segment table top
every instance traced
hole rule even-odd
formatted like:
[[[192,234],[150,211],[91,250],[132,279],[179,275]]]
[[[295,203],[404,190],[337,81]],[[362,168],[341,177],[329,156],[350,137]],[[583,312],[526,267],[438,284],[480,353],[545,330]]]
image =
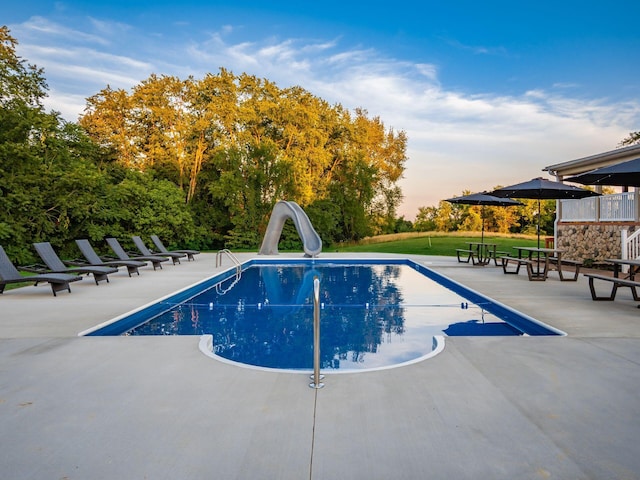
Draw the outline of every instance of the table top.
[[[495,247],[498,245],[494,243],[475,242],[466,242],[471,246],[486,246]]]

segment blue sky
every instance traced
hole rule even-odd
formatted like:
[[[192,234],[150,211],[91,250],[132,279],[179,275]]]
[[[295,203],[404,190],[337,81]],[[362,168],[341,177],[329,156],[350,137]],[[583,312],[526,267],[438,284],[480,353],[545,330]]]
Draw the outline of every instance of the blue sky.
[[[2,21],[18,41],[18,55],[44,69],[50,92],[46,105],[74,122],[82,112],[87,98],[107,86],[129,89],[153,73],[200,78],[207,72],[217,73],[221,66],[237,74],[244,72],[271,80],[283,88],[296,84],[329,102],[351,108],[362,107],[395,130],[404,130],[409,138],[405,178],[400,182],[405,198],[399,213],[412,220],[420,206],[431,206],[464,190],[482,191],[544,175],[545,166],[614,149],[629,132],[640,130],[640,35],[637,28],[639,1],[489,1],[349,2],[227,1],[67,1],[53,2],[25,0],[3,5]]]

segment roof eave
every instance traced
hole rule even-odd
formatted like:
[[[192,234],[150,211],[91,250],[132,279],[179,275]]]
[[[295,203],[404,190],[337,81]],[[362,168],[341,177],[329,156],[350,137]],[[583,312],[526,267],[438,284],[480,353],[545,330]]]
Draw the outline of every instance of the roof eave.
[[[553,175],[563,177],[569,175],[575,175],[586,172],[593,169],[613,164],[619,163],[622,159],[627,160],[640,155],[640,144],[638,144],[598,154],[552,165],[543,168],[543,171],[547,171]]]

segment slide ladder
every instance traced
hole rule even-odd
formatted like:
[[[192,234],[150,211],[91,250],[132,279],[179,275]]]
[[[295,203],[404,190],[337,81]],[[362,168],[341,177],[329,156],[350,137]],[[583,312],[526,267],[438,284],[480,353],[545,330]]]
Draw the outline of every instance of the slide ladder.
[[[307,215],[298,204],[292,201],[278,201],[274,207],[263,240],[259,253],[261,255],[278,255],[278,245],[284,224],[288,218],[292,220],[302,241],[305,254],[308,257],[315,257],[322,251],[322,243],[321,239],[313,227]]]

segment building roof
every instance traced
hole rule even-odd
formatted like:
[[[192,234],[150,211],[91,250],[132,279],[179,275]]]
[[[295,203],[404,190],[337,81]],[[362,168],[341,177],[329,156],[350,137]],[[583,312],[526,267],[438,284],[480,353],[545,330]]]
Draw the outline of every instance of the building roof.
[[[542,171],[547,171],[552,175],[556,176],[560,180],[566,176],[580,174],[601,167],[612,165],[636,158],[640,155],[640,143],[629,147],[625,147],[610,151],[557,164],[546,166]]]

